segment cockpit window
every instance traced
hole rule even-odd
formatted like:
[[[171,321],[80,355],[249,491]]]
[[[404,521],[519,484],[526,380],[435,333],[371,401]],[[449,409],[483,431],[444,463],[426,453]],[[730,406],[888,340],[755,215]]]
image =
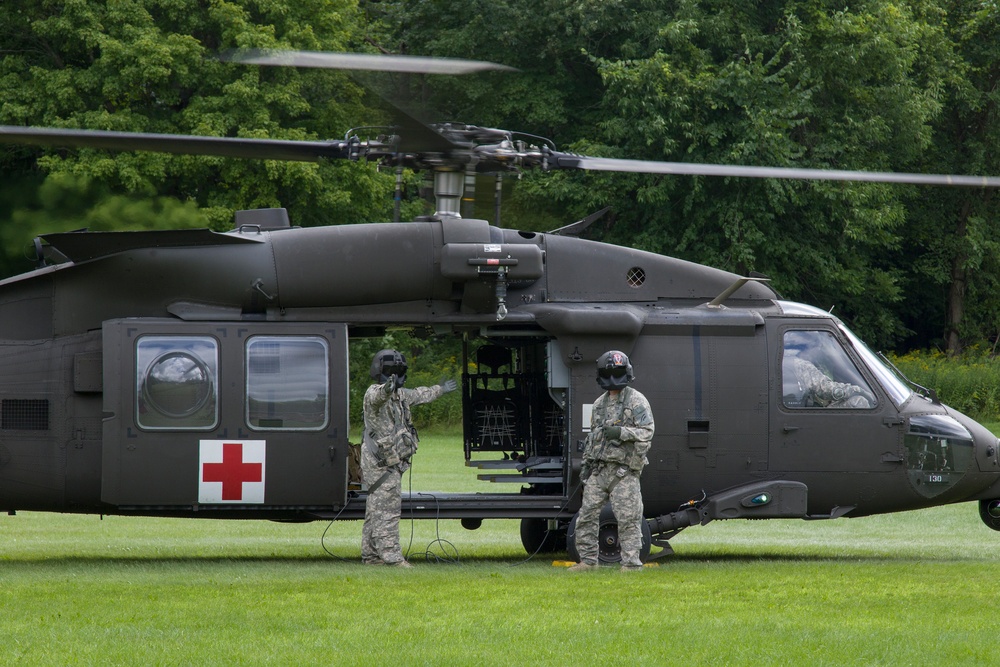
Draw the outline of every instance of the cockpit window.
[[[915,415],[910,419],[904,442],[906,453],[905,464],[911,484],[922,495],[928,498],[936,497],[955,486],[974,463],[974,440],[970,432],[950,415]]]
[[[862,364],[869,370],[897,407],[908,401],[913,394],[911,387],[892,370],[837,318],[827,312],[806,304],[784,301],[779,301],[783,313],[790,316],[831,319],[835,322],[854,350],[861,359]]]
[[[876,396],[849,356],[831,332],[815,330],[789,330],[784,333],[783,340],[784,350],[782,360],[783,405],[789,408],[871,409],[877,406]]]
[[[908,400],[913,393],[909,386],[902,381],[896,373],[885,365],[870,349],[845,326],[841,326],[841,330],[846,335],[866,366],[871,370],[879,383],[898,407]]]

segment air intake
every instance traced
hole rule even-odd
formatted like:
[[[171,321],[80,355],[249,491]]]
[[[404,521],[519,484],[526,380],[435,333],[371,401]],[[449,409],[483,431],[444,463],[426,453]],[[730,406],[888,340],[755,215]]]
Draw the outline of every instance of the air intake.
[[[235,212],[235,226],[237,231],[269,231],[290,228],[290,222],[286,208],[268,208],[266,209],[243,210]]]
[[[44,399],[4,399],[0,405],[0,430],[30,430],[37,431],[49,429],[49,401]]]

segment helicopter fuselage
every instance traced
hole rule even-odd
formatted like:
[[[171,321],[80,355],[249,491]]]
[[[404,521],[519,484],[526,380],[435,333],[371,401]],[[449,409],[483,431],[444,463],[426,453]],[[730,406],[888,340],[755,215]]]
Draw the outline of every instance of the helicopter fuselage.
[[[953,502],[1000,499],[997,438],[973,420],[931,398],[912,391],[829,313],[782,300],[763,282],[652,253],[573,238],[500,229],[481,221],[456,219],[299,229],[257,221],[251,212],[234,232],[83,232],[45,236],[44,267],[0,282],[0,509],[290,520],[361,517],[366,487],[349,476],[348,343],[398,326],[462,339],[463,442],[455,447],[493,491],[403,498],[414,516],[464,519],[515,518],[566,523],[579,507],[579,467],[590,407],[600,392],[594,380],[594,361],[609,348],[627,352],[636,370],[635,384],[652,405],[657,430],[642,479],[644,507],[655,533],[669,534],[688,525],[726,518],[832,518],[900,511]],[[829,399],[792,373],[807,357],[841,399]]]

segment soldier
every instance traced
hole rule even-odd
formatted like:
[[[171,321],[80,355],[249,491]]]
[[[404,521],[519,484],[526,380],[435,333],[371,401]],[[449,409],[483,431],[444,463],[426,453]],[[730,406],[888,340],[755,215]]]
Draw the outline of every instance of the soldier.
[[[576,541],[580,562],[568,569],[577,571],[596,568],[598,557],[598,524],[602,507],[610,500],[618,525],[623,571],[641,570],[640,552],[642,545],[641,523],[644,519],[640,483],[641,470],[648,462],[646,457],[654,432],[654,422],[649,404],[643,394],[627,385],[634,380],[632,365],[624,353],[612,349],[597,360],[597,382],[606,391],[594,402],[591,419],[591,429],[585,444],[581,477],[584,483],[582,505],[577,516]]]
[[[875,407],[877,402],[873,392],[860,384],[864,381],[846,358],[842,349],[835,343],[831,334],[817,331],[789,331],[784,334],[784,353],[782,361],[783,390],[786,395],[785,404],[794,407],[855,408],[869,409]],[[822,368],[839,370],[827,373]],[[854,370],[853,376],[849,376],[849,370]]]
[[[370,373],[375,383],[370,386],[364,397],[364,428],[361,462],[364,482],[369,486],[362,537],[362,559],[365,564],[390,565],[401,567],[412,567],[402,554],[399,539],[399,521],[401,513],[401,478],[418,446],[417,434],[411,419],[411,406],[430,402],[457,388],[457,382],[451,378],[440,385],[410,389],[403,387],[408,367],[402,354],[393,349],[386,349],[378,352],[373,358]]]
[[[838,382],[830,378],[811,362],[799,357],[790,357],[784,362],[791,372],[797,383],[800,392],[810,406],[837,408],[873,408],[876,402],[874,395],[867,389],[850,383]]]

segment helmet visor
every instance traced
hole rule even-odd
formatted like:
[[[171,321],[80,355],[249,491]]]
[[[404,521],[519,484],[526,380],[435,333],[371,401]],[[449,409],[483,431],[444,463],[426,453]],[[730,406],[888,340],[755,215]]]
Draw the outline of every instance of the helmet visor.
[[[382,374],[387,377],[393,375],[400,376],[404,376],[408,370],[406,365],[393,364],[391,365],[386,365],[382,367]]]
[[[627,374],[627,368],[624,366],[618,366],[614,367],[598,368],[598,377],[608,379],[614,378],[617,379],[625,378]]]

